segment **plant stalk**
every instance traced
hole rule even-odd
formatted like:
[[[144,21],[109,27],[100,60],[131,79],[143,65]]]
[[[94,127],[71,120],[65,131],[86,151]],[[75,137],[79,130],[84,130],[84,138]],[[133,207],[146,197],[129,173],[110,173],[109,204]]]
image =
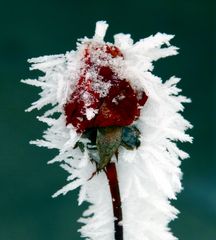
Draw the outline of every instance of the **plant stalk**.
[[[109,184],[111,195],[113,207],[113,212],[115,220],[114,221],[115,239],[116,240],[123,240],[123,234],[122,215],[122,210],[120,193],[118,180],[117,175],[117,173],[115,163],[111,162],[109,163],[108,163],[106,167],[106,171],[105,171]]]

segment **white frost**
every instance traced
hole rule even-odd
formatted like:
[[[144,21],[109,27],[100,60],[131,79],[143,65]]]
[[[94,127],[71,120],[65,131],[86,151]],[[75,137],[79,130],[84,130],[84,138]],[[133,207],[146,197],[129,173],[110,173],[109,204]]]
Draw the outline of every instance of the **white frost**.
[[[109,25],[105,22],[107,21],[98,21],[96,24],[96,28],[95,32],[94,39],[98,41],[103,41],[105,35],[108,27]]]
[[[94,117],[98,111],[92,108],[87,108],[86,111],[86,116],[88,120],[91,120],[93,117],[94,119]]]

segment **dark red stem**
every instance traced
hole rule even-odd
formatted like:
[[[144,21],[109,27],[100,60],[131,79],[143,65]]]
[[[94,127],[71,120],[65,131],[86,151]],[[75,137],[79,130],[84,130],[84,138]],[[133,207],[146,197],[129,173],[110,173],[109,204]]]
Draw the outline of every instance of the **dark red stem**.
[[[122,216],[122,211],[120,194],[118,181],[116,168],[115,163],[108,163],[108,165],[106,167],[106,171],[105,171],[109,184],[111,195],[113,207],[113,212],[115,220],[114,221],[115,239],[116,240],[123,240],[123,235]]]

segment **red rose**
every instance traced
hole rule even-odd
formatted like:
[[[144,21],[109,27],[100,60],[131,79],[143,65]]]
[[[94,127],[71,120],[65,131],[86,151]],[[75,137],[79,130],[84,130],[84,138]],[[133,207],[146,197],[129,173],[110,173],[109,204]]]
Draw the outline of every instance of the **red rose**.
[[[126,79],[121,79],[115,71],[110,63],[114,59],[123,58],[123,55],[119,49],[112,45],[104,45],[96,43],[98,44],[88,44],[84,51],[83,62],[83,66],[80,71],[80,77],[75,89],[71,95],[69,101],[65,104],[64,109],[66,117],[66,124],[70,123],[76,128],[77,132],[83,132],[87,129],[93,127],[122,126],[130,125],[133,121],[139,117],[140,113],[140,109],[145,103],[147,99],[145,92],[138,92],[134,90]]]

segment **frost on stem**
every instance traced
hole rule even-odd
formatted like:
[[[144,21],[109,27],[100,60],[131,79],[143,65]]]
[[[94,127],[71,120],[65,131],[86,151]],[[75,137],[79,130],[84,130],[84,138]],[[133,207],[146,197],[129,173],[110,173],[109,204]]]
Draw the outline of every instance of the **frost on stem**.
[[[94,149],[88,150],[89,140],[82,137],[82,132],[77,132],[78,125],[83,123],[82,119],[77,118],[77,126],[72,121],[66,124],[65,105],[71,97],[71,93],[75,91],[80,80],[80,72],[88,62],[83,61],[83,53],[90,42],[92,48],[99,45],[108,46],[107,49],[119,49],[123,56],[117,54],[115,59],[111,54],[109,59],[104,58],[104,50],[99,49],[92,57],[94,64],[81,74],[84,76],[83,82],[91,78],[91,83],[93,94],[83,90],[83,106],[80,110],[85,114],[85,128],[90,121],[100,114],[99,99],[107,96],[111,88],[109,81],[102,84],[98,74],[97,61],[100,57],[100,62],[106,69],[107,63],[112,69],[101,76],[110,75],[117,76],[120,85],[126,79],[133,90],[133,94],[140,97],[140,92],[146,93],[148,99],[144,107],[139,109],[138,117],[132,120],[131,124],[140,131],[139,147],[132,150],[120,145],[116,166],[120,188],[123,216],[124,240],[172,240],[176,239],[172,234],[168,226],[169,222],[176,218],[178,211],[170,203],[170,199],[176,199],[176,194],[182,190],[181,181],[182,174],[180,168],[181,160],[187,158],[188,154],[177,147],[176,142],[192,142],[192,138],[184,132],[192,125],[180,115],[184,108],[184,103],[190,102],[187,98],[179,94],[181,90],[176,86],[180,79],[173,77],[164,82],[152,73],[154,61],[177,54],[177,48],[169,44],[174,35],[159,33],[134,43],[130,35],[121,33],[114,36],[114,44],[104,42],[105,33],[108,25],[104,22],[98,22],[95,35],[92,39],[85,38],[79,42],[76,51],[71,51],[64,54],[34,58],[28,61],[32,64],[31,70],[38,69],[45,74],[37,79],[22,80],[22,82],[41,88],[40,99],[33,103],[27,111],[35,109],[40,109],[47,105],[51,108],[37,119],[49,125],[45,131],[41,140],[35,140],[30,142],[39,146],[58,149],[59,153],[50,163],[59,162],[61,167],[67,171],[69,183],[54,195],[64,194],[80,186],[80,192],[78,198],[79,206],[84,201],[91,203],[79,221],[84,224],[79,231],[84,238],[95,240],[113,240],[114,232],[112,208],[112,201],[105,172],[98,173],[89,182],[88,180],[95,170],[95,165],[91,161],[92,155],[97,159],[97,154]],[[124,100],[124,96],[115,96],[110,103],[114,104]],[[129,111],[126,106],[121,111]],[[79,141],[80,147],[75,147]],[[114,156],[112,162],[116,161]]]

